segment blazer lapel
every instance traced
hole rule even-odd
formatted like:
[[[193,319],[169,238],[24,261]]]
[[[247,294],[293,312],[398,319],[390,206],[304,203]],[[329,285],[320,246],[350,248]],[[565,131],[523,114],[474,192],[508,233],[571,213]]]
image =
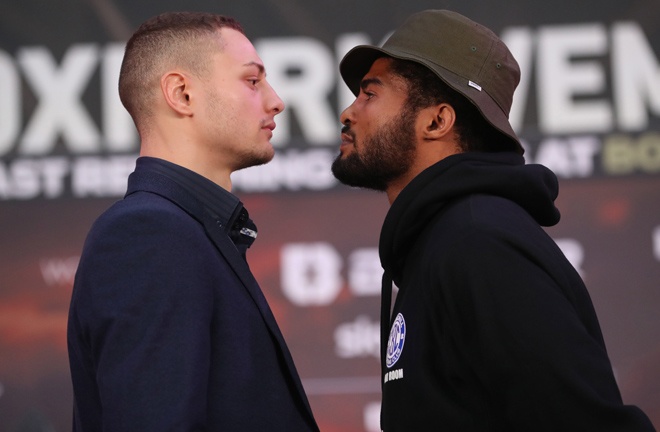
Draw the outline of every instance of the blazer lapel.
[[[232,268],[240,279],[259,309],[264,320],[279,345],[284,358],[289,369],[290,376],[298,391],[300,398],[308,413],[313,420],[312,412],[294,363],[292,357],[265,297],[256,280],[249,269],[248,265],[243,259],[227,235],[219,229],[215,221],[212,217],[206,216],[203,222],[207,233],[223,256],[229,263]]]

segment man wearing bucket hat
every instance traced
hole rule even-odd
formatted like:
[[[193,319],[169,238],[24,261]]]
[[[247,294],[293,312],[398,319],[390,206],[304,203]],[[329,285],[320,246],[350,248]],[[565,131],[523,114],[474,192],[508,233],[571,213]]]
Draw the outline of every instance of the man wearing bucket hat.
[[[382,430],[387,431],[654,431],[649,419],[636,407],[623,405],[589,295],[578,274],[542,227],[557,224],[560,215],[554,204],[559,189],[553,172],[540,165],[525,165],[521,145],[507,118],[520,74],[518,65],[504,43],[490,30],[454,12],[431,10],[412,15],[381,47],[357,46],[344,57],[339,68],[343,78],[357,98],[342,114],[342,145],[331,170],[342,183],[386,192],[391,205],[382,228],[379,250],[384,273],[381,314]],[[393,302],[392,281],[399,289]]]

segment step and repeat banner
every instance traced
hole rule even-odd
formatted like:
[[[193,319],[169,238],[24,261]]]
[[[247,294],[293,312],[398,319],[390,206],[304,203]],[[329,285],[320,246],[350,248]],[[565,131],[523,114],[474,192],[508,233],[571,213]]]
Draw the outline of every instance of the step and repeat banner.
[[[259,227],[259,238],[248,254],[249,262],[269,301],[294,357],[322,431],[379,431],[379,303],[381,270],[377,250],[379,230],[389,205],[384,194],[343,187],[330,174],[330,164],[338,152],[339,114],[353,99],[338,74],[338,60],[355,44],[379,43],[412,12],[430,8],[454,9],[491,28],[503,38],[518,60],[523,74],[510,119],[526,145],[526,162],[546,164],[559,176],[562,222],[548,231],[582,275],[594,301],[624,400],[645,410],[656,426],[660,426],[660,147],[660,5],[656,0],[621,1],[601,0],[539,2],[462,0],[458,1],[394,0],[390,1],[256,0],[252,1],[4,0],[0,8],[0,431],[65,431],[71,428],[72,395],[66,349],[66,321],[72,283],[84,238],[93,220],[123,193],[138,152],[137,133],[117,97],[117,78],[126,40],[143,19],[167,10],[202,10],[232,15],[241,21],[265,63],[270,81],[287,106],[275,132],[276,157],[269,165],[235,173],[233,186]]]

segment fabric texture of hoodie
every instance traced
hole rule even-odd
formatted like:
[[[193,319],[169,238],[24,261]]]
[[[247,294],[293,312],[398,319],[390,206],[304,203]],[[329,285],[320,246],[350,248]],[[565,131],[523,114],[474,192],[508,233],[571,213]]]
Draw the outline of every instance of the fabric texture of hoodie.
[[[383,396],[381,420],[383,431],[527,431],[654,431],[649,419],[636,407],[623,405],[592,303],[581,278],[542,227],[557,224],[560,215],[554,203],[559,187],[554,173],[540,165],[525,165],[523,157],[513,153],[464,153],[448,157],[419,174],[396,198],[384,221],[380,241],[380,257],[384,269],[381,344]],[[390,313],[391,280],[399,288]]]

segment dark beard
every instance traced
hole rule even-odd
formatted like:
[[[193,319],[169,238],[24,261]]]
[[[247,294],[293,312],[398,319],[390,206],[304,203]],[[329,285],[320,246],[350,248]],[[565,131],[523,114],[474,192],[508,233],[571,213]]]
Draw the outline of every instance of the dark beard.
[[[415,151],[415,132],[414,127],[416,114],[412,109],[403,108],[399,115],[373,135],[360,142],[355,139],[353,152],[345,157],[338,155],[332,165],[332,174],[341,182],[349,186],[385,191],[390,183],[407,172],[412,165]],[[349,126],[345,132],[351,134]]]

